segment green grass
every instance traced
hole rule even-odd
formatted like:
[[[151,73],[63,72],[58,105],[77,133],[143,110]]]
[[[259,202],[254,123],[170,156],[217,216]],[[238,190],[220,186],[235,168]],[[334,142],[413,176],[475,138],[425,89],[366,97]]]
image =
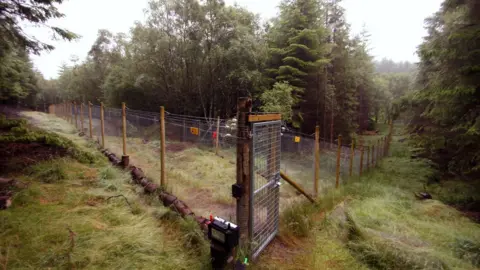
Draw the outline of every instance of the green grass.
[[[480,267],[480,225],[473,222],[456,209],[438,200],[419,201],[415,198],[414,193],[422,191],[435,172],[427,161],[419,159],[410,159],[407,143],[399,143],[397,139],[402,138],[402,133],[396,133],[392,147],[393,156],[382,161],[378,169],[371,171],[356,181],[352,181],[336,190],[332,190],[320,199],[316,207],[306,203],[287,210],[283,214],[281,222],[281,237],[291,236],[302,241],[291,251],[296,255],[260,259],[256,267],[262,269],[273,269],[278,266],[287,269],[295,269],[294,265],[299,265],[306,269],[475,269]],[[462,202],[474,200],[474,193],[465,191],[470,184],[454,184],[449,182],[426,187],[435,198],[449,202]],[[303,252],[293,252],[304,245],[309,249]]]
[[[68,133],[68,124],[56,125],[63,120],[39,113],[29,113],[35,123],[51,132],[59,134],[59,138],[69,140],[76,149],[90,153],[95,156],[94,162],[81,163],[75,155],[43,161],[11,175],[22,182],[27,184],[27,188],[17,190],[14,195],[12,207],[6,210],[0,211],[0,267],[7,269],[45,269],[49,268],[62,269],[70,268],[95,269],[204,269],[208,264],[208,245],[201,235],[197,224],[192,220],[185,221],[163,206],[155,196],[143,194],[143,190],[131,183],[129,174],[111,166],[92,144],[72,133]],[[29,131],[35,134],[36,128]],[[171,216],[167,221],[164,216]]]

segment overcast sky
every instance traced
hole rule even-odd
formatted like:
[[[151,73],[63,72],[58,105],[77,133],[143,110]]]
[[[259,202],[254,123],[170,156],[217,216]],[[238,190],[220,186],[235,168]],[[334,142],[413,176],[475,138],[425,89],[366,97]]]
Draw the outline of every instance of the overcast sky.
[[[354,34],[359,33],[364,26],[370,34],[370,53],[377,59],[388,58],[398,61],[417,61],[416,48],[421,42],[426,33],[423,22],[425,18],[431,15],[439,9],[442,0],[343,0],[342,4],[346,10],[346,18]],[[95,40],[98,29],[107,29],[113,32],[128,32],[135,21],[144,21],[144,10],[147,6],[149,0],[67,0],[58,9],[67,16],[51,23],[68,29],[82,36],[80,40],[73,42],[55,41],[49,42],[57,47],[54,51],[37,56],[32,57],[36,68],[42,72],[46,78],[54,78],[58,76],[58,68],[64,62],[68,62],[73,54],[83,60]],[[237,3],[255,13],[260,14],[263,19],[271,18],[279,12],[277,7],[281,0],[226,0],[227,4]],[[49,35],[46,31],[36,28],[30,28],[27,32],[45,41]]]

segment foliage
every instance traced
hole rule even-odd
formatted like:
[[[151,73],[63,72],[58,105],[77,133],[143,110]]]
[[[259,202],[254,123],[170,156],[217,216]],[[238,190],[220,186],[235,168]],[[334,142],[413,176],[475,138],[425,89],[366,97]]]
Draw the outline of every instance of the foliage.
[[[0,130],[6,130],[6,132],[0,134],[0,143],[30,143],[34,142],[44,144],[48,146],[57,147],[66,150],[66,152],[79,161],[85,163],[94,163],[98,160],[95,155],[78,147],[77,145],[70,140],[63,137],[57,134],[41,130],[33,129],[26,125],[26,121],[22,119],[8,119],[4,116],[0,114]]]
[[[412,101],[411,106],[415,113],[412,120],[411,130],[414,134],[416,145],[424,149],[424,155],[438,163],[443,171],[461,175],[478,175],[480,171],[480,138],[479,134],[480,126],[480,53],[480,14],[477,1],[467,1],[445,0],[440,10],[432,18],[426,19],[428,34],[418,51],[421,60],[419,68],[418,81],[419,90],[415,95]]]
[[[479,263],[478,249],[480,245],[480,226],[466,217],[456,209],[437,200],[417,200],[412,193],[423,191],[426,184],[435,172],[428,160],[410,158],[411,149],[406,142],[401,143],[396,139],[401,137],[394,136],[392,147],[393,156],[384,159],[377,169],[369,172],[360,178],[341,185],[339,189],[333,189],[319,198],[316,205],[309,204],[299,205],[292,212],[290,208],[284,213],[290,222],[283,222],[280,239],[290,237],[291,231],[300,227],[289,224],[300,224],[290,220],[300,221],[304,224],[308,224],[307,234],[297,234],[293,240],[280,244],[277,250],[286,256],[273,256],[260,262],[259,269],[298,269],[300,264],[304,269],[320,269],[326,266],[332,269],[475,269]],[[444,194],[454,192],[453,187],[435,187],[427,185],[427,189],[434,198],[445,198]]]
[[[293,88],[287,83],[275,83],[272,89],[264,91],[260,97],[263,104],[261,110],[266,112],[278,112],[282,114],[282,119],[291,122],[292,120],[292,107],[294,103],[294,99],[292,93]]]
[[[47,24],[48,20],[63,17],[63,14],[59,12],[56,5],[61,4],[64,0],[29,0],[25,1],[9,0],[2,0],[0,3],[0,102],[17,103],[24,100],[29,106],[35,106],[37,95],[40,89],[37,80],[43,80],[43,76],[34,70],[27,53],[33,53],[38,54],[43,50],[53,50],[53,46],[26,34],[23,29],[30,24],[36,27],[40,26],[50,29],[54,38],[62,38],[67,40],[71,40],[77,38],[75,34],[65,29]]]
[[[27,21],[35,26],[42,26],[50,29],[55,38],[59,37],[67,40],[71,40],[77,37],[75,34],[63,28],[47,25],[47,21],[50,19],[63,17],[64,15],[58,11],[56,5],[61,4],[64,0],[31,0],[25,1],[7,0],[3,0],[0,4],[0,57],[4,56],[6,52],[10,51],[14,48],[19,47],[21,51],[32,52],[37,54],[43,50],[52,50],[54,47],[26,34],[23,30]]]

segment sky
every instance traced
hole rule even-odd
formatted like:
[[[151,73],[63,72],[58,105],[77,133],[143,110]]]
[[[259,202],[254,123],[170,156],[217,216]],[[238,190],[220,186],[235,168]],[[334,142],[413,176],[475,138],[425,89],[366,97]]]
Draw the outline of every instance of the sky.
[[[64,18],[53,20],[49,24],[65,28],[80,35],[81,39],[72,42],[60,41],[49,41],[50,35],[45,29],[35,28],[27,28],[26,32],[30,35],[55,46],[55,50],[51,52],[44,52],[39,56],[31,56],[35,66],[46,78],[57,78],[59,67],[64,63],[69,63],[72,56],[76,56],[81,60],[85,58],[95,40],[99,29],[106,29],[112,32],[123,32],[128,33],[134,22],[144,20],[144,11],[148,5],[148,0],[66,0],[58,9],[65,14]],[[424,27],[424,19],[439,10],[442,0],[343,0],[341,4],[345,9],[347,22],[351,25],[352,34],[359,34],[364,27],[370,35],[370,52],[377,60],[387,58],[397,61],[408,61],[415,62],[419,60],[414,52],[426,34]],[[278,6],[281,0],[224,0],[228,4],[236,3],[261,16],[265,20],[278,15]]]

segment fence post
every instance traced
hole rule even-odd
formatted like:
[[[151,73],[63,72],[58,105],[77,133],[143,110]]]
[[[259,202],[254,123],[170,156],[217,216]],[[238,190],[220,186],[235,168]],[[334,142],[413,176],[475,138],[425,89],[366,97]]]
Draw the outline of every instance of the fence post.
[[[240,230],[240,246],[248,249],[250,233],[250,210],[249,206],[250,200],[251,165],[250,158],[250,147],[252,140],[250,136],[250,128],[247,119],[248,112],[251,112],[252,102],[250,98],[238,98],[237,109],[237,159],[236,166],[237,170],[236,179],[236,184],[243,187],[243,194],[236,201],[236,217]]]
[[[165,137],[165,121],[164,117],[165,113],[164,106],[160,106],[160,132],[161,150],[160,154],[161,161],[160,159],[161,165],[161,176],[160,181],[161,187],[165,188],[166,184],[166,180],[165,161],[165,154],[166,150]]]
[[[364,154],[364,147],[362,144],[361,149],[360,160],[360,164],[359,175],[361,176],[363,172],[363,168]]]
[[[100,104],[100,108],[101,124],[101,130],[102,144],[101,144],[103,148],[105,148],[104,127],[104,106],[102,101]]]
[[[126,142],[127,137],[126,130],[127,130],[126,113],[126,106],[125,102],[122,102],[122,136],[123,146],[122,165],[125,169],[126,168],[129,166],[129,157],[127,154],[127,140]]]
[[[77,115],[78,115],[77,106],[75,101],[73,101],[73,108],[75,119],[75,127],[78,131]]]
[[[319,142],[320,134],[320,127],[321,126],[317,125],[315,131],[315,156],[315,165],[314,192],[315,192],[314,196],[317,197],[318,195],[319,174],[320,166],[320,146]]]
[[[90,102],[88,102],[89,106],[89,126],[90,138],[93,138],[92,123],[92,103]]]
[[[220,133],[219,135],[220,125],[220,118],[218,115],[217,120],[216,135],[215,139],[216,155],[218,155],[219,149],[219,139]]]
[[[84,123],[83,108],[83,103],[80,103],[80,118],[81,124],[80,122],[81,129],[82,134],[84,131]]]
[[[367,146],[367,155],[366,164],[366,168],[367,172],[369,170],[370,156],[370,146]]]
[[[352,138],[351,145],[350,161],[349,168],[349,175],[351,178],[353,171],[353,163],[355,152],[355,148],[354,141]]]
[[[341,158],[340,160],[341,154],[341,140],[342,136],[340,134],[338,137],[337,160],[336,161],[336,188],[340,187],[339,186],[340,170],[340,164]]]

